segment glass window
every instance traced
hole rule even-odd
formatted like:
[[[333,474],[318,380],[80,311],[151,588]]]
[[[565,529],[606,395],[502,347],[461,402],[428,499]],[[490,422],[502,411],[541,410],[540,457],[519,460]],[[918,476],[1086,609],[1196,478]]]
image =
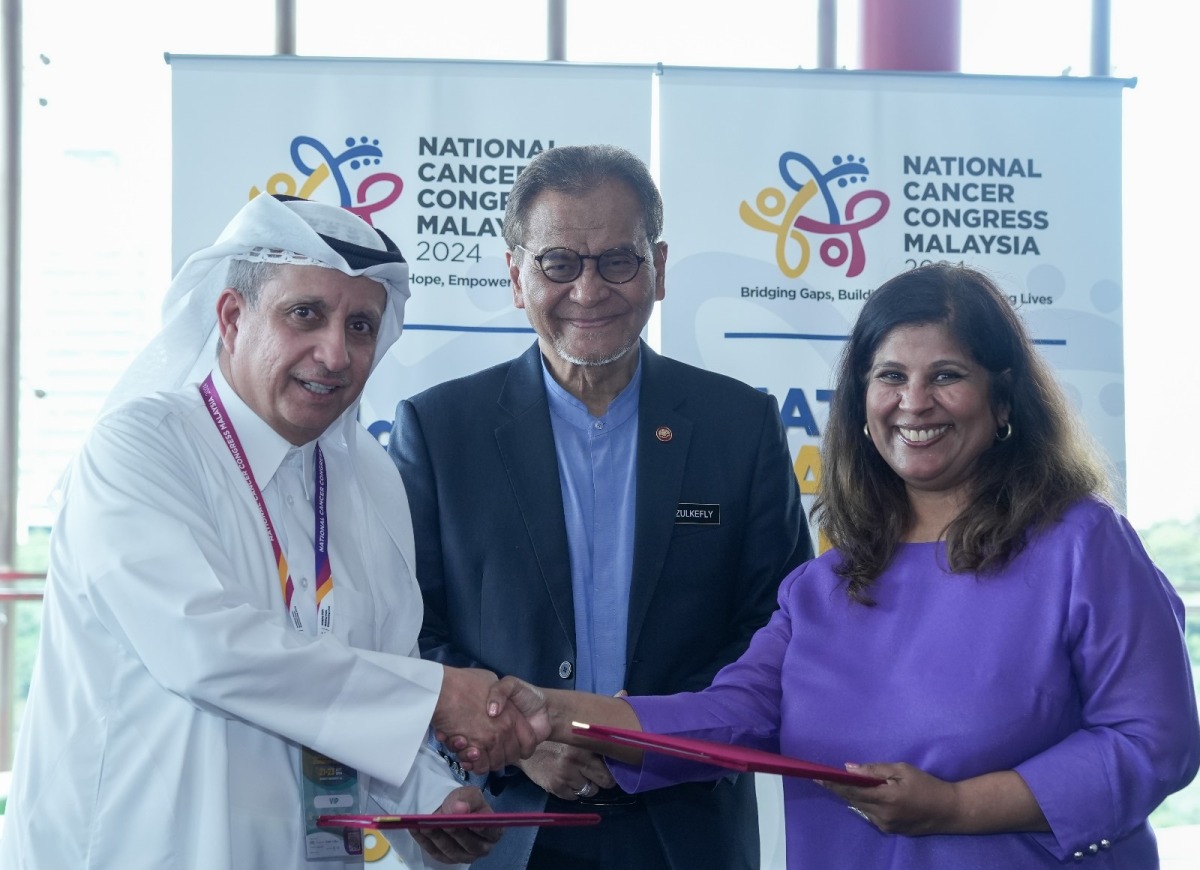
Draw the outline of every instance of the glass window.
[[[43,571],[48,494],[93,419],[110,385],[158,324],[159,303],[170,277],[170,69],[163,54],[271,54],[274,49],[274,0],[111,0],[39,0],[24,3],[22,318],[18,500],[19,569]],[[1143,4],[1113,3],[1112,74],[1139,80],[1125,95],[1123,158],[1128,513],[1155,558],[1189,601],[1192,658],[1200,674],[1200,477],[1189,457],[1200,422],[1200,404],[1182,396],[1200,313],[1200,297],[1179,274],[1180,255],[1195,245],[1192,206],[1178,191],[1178,151],[1192,139],[1184,106],[1193,104],[1196,86],[1192,39],[1200,20],[1195,4],[1179,4],[1148,15]],[[571,61],[787,68],[817,65],[816,0],[744,0],[721,9],[711,5],[612,0],[604,3],[566,3],[567,54]],[[393,0],[297,0],[297,50],[306,55],[537,60],[546,56],[546,0],[445,0],[435,3],[400,3]],[[998,74],[1088,75],[1091,0],[1011,0],[1005,3],[963,2],[962,71]],[[1199,782],[1167,802],[1155,816],[1165,857],[1200,848]],[[37,629],[36,606],[22,603],[16,608],[16,690],[22,698]],[[838,64],[857,66],[858,1],[839,0]]]
[[[214,0],[201,5],[155,0],[127,0],[106,4],[75,0],[43,0],[24,4],[24,53],[20,424],[18,530],[49,524],[45,500],[115,379],[159,324],[159,304],[170,277],[170,70],[163,53],[271,54],[274,36],[272,0]],[[137,37],[117,41],[96,37],[121,26],[133,27]]]
[[[311,56],[469,59],[536,61],[546,59],[547,0],[440,0],[428,3],[364,0],[348,3],[343,0],[296,0],[296,53]]]

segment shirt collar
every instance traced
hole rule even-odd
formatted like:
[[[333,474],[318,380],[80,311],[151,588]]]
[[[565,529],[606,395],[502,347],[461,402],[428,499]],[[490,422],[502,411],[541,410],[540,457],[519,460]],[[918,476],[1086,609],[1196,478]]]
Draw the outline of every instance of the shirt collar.
[[[630,381],[618,394],[601,417],[593,417],[584,403],[560,385],[553,377],[544,357],[540,356],[544,381],[550,406],[557,416],[579,429],[590,429],[594,420],[604,420],[613,427],[626,421],[637,411],[642,369],[641,365],[642,359],[640,345],[632,351],[638,354],[638,361]]]
[[[226,414],[241,443],[244,454],[259,488],[265,488],[291,450],[301,450],[304,460],[304,473],[302,478],[307,492],[312,478],[312,470],[315,441],[296,447],[272,429],[269,424],[248,406],[228,383],[218,365],[211,372],[214,386],[225,408]]]

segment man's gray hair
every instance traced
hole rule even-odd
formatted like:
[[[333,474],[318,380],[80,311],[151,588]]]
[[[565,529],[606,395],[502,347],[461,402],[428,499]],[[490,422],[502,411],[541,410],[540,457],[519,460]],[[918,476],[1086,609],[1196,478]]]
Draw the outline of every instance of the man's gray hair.
[[[663,207],[661,195],[644,162],[630,151],[614,145],[587,145],[583,146],[562,146],[549,149],[536,156],[520,174],[508,196],[503,225],[503,236],[509,250],[524,243],[528,215],[535,200],[544,191],[549,190],[574,196],[585,195],[609,180],[623,181],[632,189],[642,206],[644,227],[648,242],[652,245],[659,240],[663,225]]]
[[[250,309],[257,309],[262,288],[276,275],[279,269],[279,264],[275,263],[234,258],[230,261],[226,275],[225,286],[238,291],[245,300]]]

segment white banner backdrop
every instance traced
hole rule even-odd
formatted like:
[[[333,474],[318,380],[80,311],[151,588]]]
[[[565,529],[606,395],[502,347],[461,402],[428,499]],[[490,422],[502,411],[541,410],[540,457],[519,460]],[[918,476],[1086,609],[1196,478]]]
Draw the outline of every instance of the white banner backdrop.
[[[919,74],[726,70],[667,68],[660,81],[660,178],[667,207],[668,295],[660,311],[663,353],[741,379],[778,397],[804,491],[813,494],[820,473],[819,438],[827,416],[831,375],[857,312],[874,287],[901,271],[932,260],[961,261],[989,272],[1006,291],[1116,468],[1124,490],[1124,404],[1121,307],[1121,89],[1130,83],[1122,80],[1054,79]]]
[[[241,205],[259,190],[303,196],[348,207],[391,236],[410,263],[413,284],[404,335],[373,375],[364,393],[361,419],[381,439],[389,431],[396,402],[434,384],[516,356],[535,338],[524,313],[513,307],[501,233],[504,204],[515,177],[534,155],[556,144],[618,143],[649,161],[653,67],[538,63],[173,56],[173,260],[176,270],[189,253],[211,242]]]

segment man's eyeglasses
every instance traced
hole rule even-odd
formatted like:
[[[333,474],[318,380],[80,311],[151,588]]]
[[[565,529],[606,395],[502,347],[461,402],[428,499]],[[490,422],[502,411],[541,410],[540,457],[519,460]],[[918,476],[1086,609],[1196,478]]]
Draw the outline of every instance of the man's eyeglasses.
[[[595,260],[601,279],[613,284],[629,283],[638,273],[641,265],[648,259],[622,248],[613,248],[596,255],[583,255],[567,247],[554,247],[532,258],[543,273],[553,283],[568,283],[575,280],[582,274],[585,260]],[[532,255],[533,252],[521,245],[514,246]]]

